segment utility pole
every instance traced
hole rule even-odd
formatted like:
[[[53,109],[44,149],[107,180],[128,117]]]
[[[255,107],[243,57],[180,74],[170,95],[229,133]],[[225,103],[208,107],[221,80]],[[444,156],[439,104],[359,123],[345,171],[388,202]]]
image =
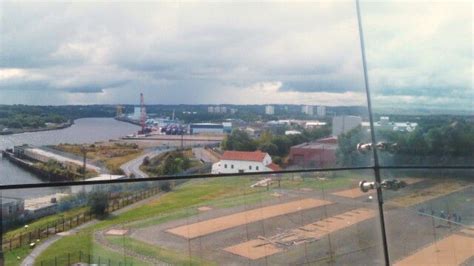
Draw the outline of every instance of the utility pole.
[[[83,146],[81,147],[81,151],[83,155],[83,174],[82,172],[83,176],[83,181],[85,181],[86,177],[86,162],[87,148]]]

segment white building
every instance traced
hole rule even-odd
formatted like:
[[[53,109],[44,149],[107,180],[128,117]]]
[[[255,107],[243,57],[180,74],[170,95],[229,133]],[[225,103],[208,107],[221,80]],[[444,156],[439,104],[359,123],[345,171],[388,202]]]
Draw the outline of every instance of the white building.
[[[307,129],[310,129],[319,128],[323,126],[326,126],[327,124],[326,122],[314,121],[307,121],[304,123],[304,127]]]
[[[259,151],[250,152],[240,151],[225,151],[221,158],[219,162],[213,164],[212,169],[212,174],[229,173],[259,172],[268,171],[277,171],[281,169],[278,165],[274,164],[269,154]]]
[[[136,120],[140,120],[141,116],[141,107],[137,106],[139,107],[134,107],[134,111],[131,118]]]
[[[386,130],[389,130],[403,132],[411,132],[415,130],[418,125],[418,123],[414,122],[394,122],[390,121],[390,118],[386,116],[382,116],[379,121],[374,122],[374,127],[379,128]],[[370,122],[362,122],[362,127],[366,128],[370,131]]]
[[[320,117],[325,117],[326,115],[326,107],[324,106],[317,106],[316,111],[317,116]]]
[[[227,113],[227,107],[223,106],[208,106],[208,113]]]
[[[307,115],[311,115],[312,117],[313,113],[313,106],[305,105],[303,106],[302,107],[302,113],[306,114]]]
[[[341,134],[346,133],[353,129],[362,124],[362,120],[361,117],[357,116],[335,116],[334,118],[333,116],[332,127],[332,135],[337,137]]]
[[[297,135],[301,134],[301,132],[296,130],[286,130],[285,133],[285,135]]]
[[[265,114],[270,115],[274,115],[275,111],[274,113],[274,106],[268,105],[265,107]]]

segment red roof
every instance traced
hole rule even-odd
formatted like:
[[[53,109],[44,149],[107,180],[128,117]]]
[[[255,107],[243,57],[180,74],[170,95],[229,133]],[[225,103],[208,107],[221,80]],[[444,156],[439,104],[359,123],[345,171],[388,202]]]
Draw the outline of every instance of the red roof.
[[[225,151],[221,158],[221,160],[227,160],[248,161],[255,161],[262,162],[267,154],[263,152],[259,151],[250,152],[240,151]]]
[[[332,137],[323,138],[316,140],[317,143],[321,143],[336,144],[338,143],[338,141],[337,137],[332,136]]]
[[[265,167],[267,167],[274,171],[278,171],[282,170],[280,166],[274,163],[270,163],[272,164],[269,164]]]

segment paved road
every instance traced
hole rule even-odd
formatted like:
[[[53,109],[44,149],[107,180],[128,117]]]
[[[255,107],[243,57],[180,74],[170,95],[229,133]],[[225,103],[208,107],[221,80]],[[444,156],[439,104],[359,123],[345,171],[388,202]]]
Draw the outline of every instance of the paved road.
[[[205,149],[201,147],[197,147],[199,148],[193,148],[192,151],[196,158],[206,163],[215,163],[219,161],[219,159],[215,156]]]
[[[128,162],[124,164],[120,167],[128,177],[132,174],[137,178],[145,178],[149,177],[148,175],[139,169],[140,166],[143,162],[144,158],[148,156],[150,158],[154,157],[162,153],[172,150],[171,148],[169,149],[155,149],[146,153],[146,154],[140,156],[135,159]]]

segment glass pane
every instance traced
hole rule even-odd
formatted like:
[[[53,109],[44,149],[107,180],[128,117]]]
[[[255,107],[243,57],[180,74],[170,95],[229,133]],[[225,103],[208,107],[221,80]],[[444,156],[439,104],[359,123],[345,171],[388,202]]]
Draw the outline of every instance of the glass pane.
[[[472,175],[474,170],[437,170],[390,170],[382,171],[383,179],[396,179],[407,184],[406,187],[395,191],[391,190],[384,191],[386,229],[391,262],[395,265],[472,265],[474,261],[474,248],[473,207],[474,191]]]
[[[290,169],[326,168],[372,165],[370,154],[356,159],[356,136],[366,140],[368,135],[358,127],[368,120],[354,3],[350,2],[278,3],[75,3],[38,2],[20,3],[1,1],[0,34],[2,38],[0,70],[0,149],[15,152],[14,146],[30,145],[19,149],[22,159],[37,163],[32,172],[52,166],[50,160],[72,163],[72,174],[68,177],[54,178],[47,174],[32,174],[9,156],[0,161],[0,184],[40,182],[61,179],[83,179],[79,171],[85,151],[92,171],[85,178],[96,177],[100,174],[124,175],[137,178],[153,176],[205,173],[231,173],[273,171]]]
[[[364,194],[359,191],[358,182],[372,178],[371,172],[359,171],[346,171],[280,175],[263,175],[207,178],[188,180],[141,182],[130,184],[76,186],[63,188],[63,193],[39,198],[17,198],[29,194],[30,189],[2,191],[3,231],[3,248],[7,265],[18,265],[22,262],[38,265],[69,265],[76,263],[119,265],[196,264],[202,265],[217,264],[312,264],[333,264],[384,265],[376,200],[373,194]]]
[[[368,66],[377,142],[379,143],[381,165],[474,165],[474,122],[472,118],[474,111],[474,101],[472,57],[473,38],[472,25],[472,1],[437,2],[433,1],[424,2],[408,2],[361,2],[365,34]]]

